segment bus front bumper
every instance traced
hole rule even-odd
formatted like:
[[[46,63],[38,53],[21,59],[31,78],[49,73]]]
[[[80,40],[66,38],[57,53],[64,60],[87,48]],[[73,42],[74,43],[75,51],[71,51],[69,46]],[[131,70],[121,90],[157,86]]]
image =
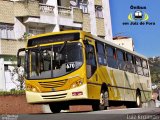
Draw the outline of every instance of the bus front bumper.
[[[40,93],[28,91],[26,91],[26,96],[28,104],[29,103],[43,103],[54,102],[67,101],[72,100],[87,99],[88,97],[87,89],[87,85],[85,83],[84,85],[71,89],[63,91],[54,92]]]

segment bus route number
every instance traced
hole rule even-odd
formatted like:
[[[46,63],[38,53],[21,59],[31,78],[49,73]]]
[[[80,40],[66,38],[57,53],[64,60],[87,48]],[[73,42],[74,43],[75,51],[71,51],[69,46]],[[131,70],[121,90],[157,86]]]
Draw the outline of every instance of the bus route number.
[[[67,73],[69,71],[71,71],[75,69],[75,63],[67,63],[66,65],[66,69]]]

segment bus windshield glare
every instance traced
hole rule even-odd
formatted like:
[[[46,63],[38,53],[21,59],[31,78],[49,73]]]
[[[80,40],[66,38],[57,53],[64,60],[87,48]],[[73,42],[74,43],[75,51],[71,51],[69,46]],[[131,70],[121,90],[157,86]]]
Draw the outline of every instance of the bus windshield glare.
[[[32,49],[29,50],[30,58],[30,62],[28,62],[29,66],[31,67],[27,73],[29,74],[28,77],[28,79],[43,79],[59,77],[67,74],[74,71],[79,68],[80,68],[83,62],[82,53],[82,47],[81,43],[77,42],[71,43],[64,42],[64,44],[55,45],[42,47],[39,47]]]

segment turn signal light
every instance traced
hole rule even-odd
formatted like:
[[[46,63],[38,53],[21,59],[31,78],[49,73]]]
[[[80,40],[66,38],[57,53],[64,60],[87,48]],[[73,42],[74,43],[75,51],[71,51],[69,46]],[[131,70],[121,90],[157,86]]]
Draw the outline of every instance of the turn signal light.
[[[71,85],[71,88],[74,88],[82,85],[83,83],[83,79],[79,79],[81,80],[78,80]]]

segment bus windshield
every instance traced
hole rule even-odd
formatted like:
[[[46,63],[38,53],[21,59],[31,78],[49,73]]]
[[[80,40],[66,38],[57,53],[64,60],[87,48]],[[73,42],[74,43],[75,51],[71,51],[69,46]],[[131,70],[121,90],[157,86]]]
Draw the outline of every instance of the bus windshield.
[[[71,43],[64,42],[64,44],[61,44],[49,46],[39,47],[32,49],[29,50],[30,62],[28,62],[29,65],[27,66],[30,66],[30,71],[26,72],[30,75],[28,75],[28,79],[43,79],[59,77],[67,74],[74,71],[79,68],[80,68],[83,62],[82,53],[82,47],[81,43],[77,42]]]

